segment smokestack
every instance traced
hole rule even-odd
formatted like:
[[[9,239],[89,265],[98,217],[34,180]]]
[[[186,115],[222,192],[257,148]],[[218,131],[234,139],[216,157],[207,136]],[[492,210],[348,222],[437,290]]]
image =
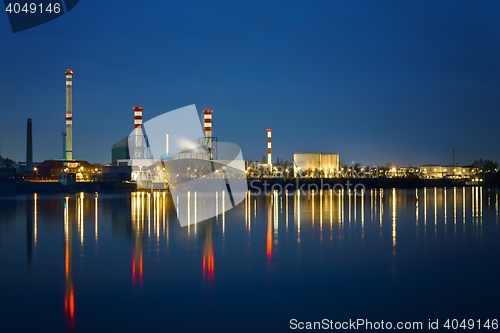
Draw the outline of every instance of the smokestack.
[[[131,108],[134,110],[134,128],[142,128],[143,121],[142,110],[143,112],[143,107],[139,106]]]
[[[265,131],[267,131],[267,139],[268,161],[268,165],[272,166],[272,129],[269,128]]]
[[[27,122],[27,131],[26,152],[26,171],[30,173],[33,169],[33,152],[32,131],[32,119],[28,117]]]
[[[65,73],[66,77],[66,141],[66,145],[65,160],[73,160],[72,141],[72,119],[73,121],[72,112],[72,82],[73,72],[71,69],[67,69]]]
[[[204,115],[204,124],[205,138],[210,157],[211,160],[213,158],[212,153],[212,116],[213,110],[205,110],[203,111]]]
[[[145,157],[144,151],[145,147],[144,135],[142,129],[143,122],[143,118],[142,114],[143,108],[142,106],[137,106],[132,108],[134,112],[134,139],[133,146],[134,148],[132,156],[129,156],[133,159],[144,159]]]

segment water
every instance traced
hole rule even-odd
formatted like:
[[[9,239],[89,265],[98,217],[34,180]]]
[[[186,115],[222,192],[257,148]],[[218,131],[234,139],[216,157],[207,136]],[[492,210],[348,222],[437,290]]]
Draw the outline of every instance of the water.
[[[20,196],[0,199],[0,317],[3,332],[65,331],[88,332],[226,332],[277,332],[289,330],[291,318],[303,321],[366,319],[372,321],[419,321],[427,328],[429,319],[443,324],[447,318],[483,320],[500,318],[500,274],[500,243],[498,217],[499,191],[470,186],[466,188],[431,188],[416,190],[367,190],[363,197],[324,191],[311,195],[295,192],[288,195],[250,196],[234,209],[209,221],[181,229],[176,220],[174,207],[169,195],[160,192],[97,196],[92,194]]]

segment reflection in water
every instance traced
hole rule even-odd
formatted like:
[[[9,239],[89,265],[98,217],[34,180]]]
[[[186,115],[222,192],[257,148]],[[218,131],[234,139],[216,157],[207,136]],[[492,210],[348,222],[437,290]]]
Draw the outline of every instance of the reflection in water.
[[[418,226],[418,220],[419,202],[419,198],[418,194],[419,190],[417,189],[415,189],[415,218],[417,228]],[[418,236],[418,227],[416,230]]]
[[[140,284],[142,285],[143,279],[143,240],[145,232],[145,225],[144,221],[145,205],[149,203],[149,196],[147,196],[148,202],[145,202],[145,196],[143,192],[132,193],[131,216],[131,227],[133,239],[132,270],[132,284],[135,285],[138,278]]]
[[[444,212],[444,222],[446,226],[447,220],[447,191],[445,186],[444,191],[444,208],[443,206]]]
[[[392,193],[392,239],[393,253],[395,253],[396,239],[396,189],[393,188]]]
[[[423,193],[424,199],[424,226],[428,223],[426,223],[427,221],[427,189],[428,188],[424,187],[424,195]],[[425,228],[424,230],[426,230]]]
[[[353,242],[356,237],[366,242],[372,237],[376,237],[390,248],[392,260],[390,269],[392,275],[398,275],[397,264],[397,255],[402,257],[405,243],[405,224],[415,224],[417,232],[434,232],[436,238],[442,235],[456,237],[465,237],[465,224],[472,222],[470,229],[475,237],[482,237],[483,215],[492,219],[494,210],[496,224],[498,224],[499,196],[498,190],[485,198],[492,207],[483,211],[483,191],[488,190],[481,187],[459,188],[453,187],[453,201],[451,190],[434,188],[433,201],[427,196],[427,188],[412,190],[394,190],[384,199],[384,189],[370,189],[369,194],[362,191],[359,197],[351,197],[356,192],[337,190],[319,190],[319,195],[304,195],[299,192],[281,194],[274,190],[269,196],[255,197],[248,191],[245,208],[241,207],[240,213],[245,214],[244,227],[248,232],[247,242],[251,242],[256,238],[266,241],[266,257],[269,269],[273,270],[272,261],[278,259],[279,246],[287,245],[289,237],[296,237],[297,243],[318,241],[328,241],[324,232],[328,232],[330,241],[335,234],[340,242]],[[152,248],[159,252],[162,238],[168,247],[169,235],[169,211],[173,212],[173,206],[167,204],[172,199],[164,192],[135,192],[125,202],[130,208],[123,212],[123,202],[116,206],[121,213],[116,213],[120,226],[132,240],[132,285],[144,285],[144,257]],[[92,243],[92,214],[93,218],[95,244],[106,239],[106,228],[99,210],[106,206],[104,196],[85,197],[84,193],[79,193],[74,197],[65,196],[64,201],[65,282],[64,313],[70,326],[75,326],[75,294],[72,263],[73,237],[78,237],[77,243],[84,247],[84,241]],[[231,230],[232,226],[226,230],[226,216],[222,212],[220,225],[209,220],[204,224],[190,226],[194,232],[190,234],[190,227],[181,228],[177,231],[188,237],[188,245],[193,240],[203,242],[203,246],[198,248],[202,255],[202,275],[204,280],[213,282],[215,269],[214,260],[214,237],[221,231],[224,238],[225,231]],[[28,262],[32,259],[32,249],[43,244],[44,237],[39,238],[38,229],[45,224],[39,225],[39,209],[45,205],[35,193],[27,202],[26,223],[26,238]],[[267,222],[264,210],[264,220],[256,218],[257,200],[267,208]],[[447,233],[446,228],[448,214],[451,222],[451,209],[453,209],[454,233]],[[235,219],[232,211],[227,214],[227,222],[236,224],[244,219]],[[254,212],[254,232],[250,238],[252,200]],[[434,224],[426,225],[428,209],[430,214],[434,213]],[[390,209],[390,226],[387,214],[384,221],[384,206]],[[404,207],[410,207],[409,219],[405,219]],[[85,216],[87,216],[87,239],[84,238]],[[200,200],[193,191],[190,200]],[[455,227],[462,222],[464,229],[461,236],[461,227]],[[223,193],[220,205],[225,206]],[[293,201],[289,202],[288,194],[293,195]],[[196,228],[203,228],[198,230],[201,237],[196,236]],[[413,222],[413,207],[415,207],[415,222]],[[320,226],[314,226],[315,217]],[[345,219],[355,223],[344,224]],[[101,219],[101,232],[99,228],[99,216]],[[191,218],[199,212],[193,211]],[[365,215],[365,208],[371,211]],[[199,260],[196,265],[199,271]]]
[[[96,244],[98,241],[98,195],[99,194],[95,193],[94,204],[94,222],[95,238]]]
[[[214,282],[214,274],[215,270],[214,259],[213,238],[212,229],[212,221],[207,221],[205,232],[205,236],[203,249],[202,268],[203,278],[210,282]]]
[[[295,200],[296,213],[295,213],[297,229],[297,243],[300,243],[301,220],[301,204],[300,191],[296,191],[294,196]]]
[[[398,274],[396,253],[396,236],[397,238],[396,227],[397,203],[396,190],[394,187],[392,190],[392,245],[392,259],[391,272],[393,276],[397,275]]]
[[[465,187],[463,187],[462,198],[462,209],[463,223],[465,229],[466,215],[466,192]]]
[[[380,189],[379,200],[380,200],[379,205],[379,222],[380,226],[382,226],[383,220],[383,202],[384,190],[382,189]],[[382,228],[381,231],[382,233]]]
[[[245,222],[247,230],[247,234],[248,236],[250,235],[251,225],[251,194],[250,190],[248,190],[246,195],[245,206]]]
[[[438,188],[434,187],[434,224],[437,225],[437,189]]]
[[[289,206],[288,201],[289,193],[287,189],[285,192],[285,203],[286,215],[285,219],[286,227],[286,232],[288,233],[289,215]]]
[[[64,205],[64,223],[65,245],[65,294],[64,311],[69,324],[70,328],[74,328],[75,322],[75,301],[73,280],[72,253],[72,224],[69,218],[69,197],[66,195]]]
[[[274,195],[272,195],[268,198],[267,203],[268,219],[267,223],[266,244],[266,254],[268,261],[272,258],[273,237],[272,230],[272,216],[273,218],[272,211],[272,202]]]
[[[31,263],[32,259],[32,255],[34,227],[34,213],[36,210],[34,206],[35,204],[35,198],[33,198],[33,202],[32,204],[29,200],[27,203],[26,220],[26,233],[27,255],[27,259],[28,263]]]

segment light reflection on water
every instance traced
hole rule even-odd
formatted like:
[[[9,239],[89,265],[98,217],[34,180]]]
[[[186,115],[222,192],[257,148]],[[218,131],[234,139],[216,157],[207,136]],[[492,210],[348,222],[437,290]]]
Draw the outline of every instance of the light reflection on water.
[[[159,287],[161,283],[169,284],[170,278],[186,288],[196,290],[201,282],[211,285],[212,293],[228,299],[222,288],[217,289],[218,279],[229,285],[237,283],[241,273],[233,272],[235,263],[243,264],[244,273],[257,279],[261,272],[260,261],[264,261],[267,283],[279,283],[274,279],[281,273],[295,278],[322,273],[321,265],[342,262],[342,250],[355,264],[359,251],[383,264],[385,258],[362,252],[365,247],[376,253],[388,248],[387,257],[391,259],[386,273],[377,270],[379,278],[389,274],[392,288],[402,285],[408,278],[408,248],[412,246],[418,251],[427,253],[436,243],[459,245],[459,239],[467,239],[463,247],[482,241],[484,227],[498,240],[498,191],[479,187],[455,188],[428,188],[408,190],[386,189],[370,189],[359,196],[331,189],[309,193],[291,192],[281,195],[275,190],[268,195],[254,196],[249,192],[244,203],[225,213],[225,195],[221,195],[222,214],[208,221],[181,228],[176,221],[174,206],[169,194],[162,192],[140,192],[119,196],[80,193],[63,197],[35,195],[28,197],[19,197],[12,203],[0,199],[1,209],[9,207],[10,211],[0,211],[0,262],[4,268],[17,267],[22,260],[22,251],[9,239],[19,239],[24,227],[17,222],[26,219],[27,266],[34,265],[37,275],[25,276],[25,272],[13,269],[23,280],[32,279],[49,280],[57,290],[57,263],[52,262],[58,257],[58,250],[50,245],[59,239],[64,242],[63,255],[64,298],[63,307],[66,330],[78,329],[79,325],[89,325],[85,320],[93,310],[84,301],[88,294],[95,293],[88,285],[101,289],[108,283],[102,276],[113,275],[119,280],[120,292],[125,294],[131,307],[134,303],[125,286],[144,294],[147,287]],[[125,277],[114,272],[113,255],[119,262],[123,259],[129,262],[129,275]],[[118,317],[111,315],[108,319],[120,326]],[[197,192],[188,195],[188,200],[198,200]],[[187,216],[195,219],[198,212],[192,211]],[[54,270],[48,273],[42,269],[46,265]],[[27,290],[23,296],[29,299],[32,295]],[[9,287],[3,282],[0,291]],[[14,255],[6,257],[13,247]],[[336,273],[329,272],[327,276],[334,277]],[[439,251],[449,252],[447,246]],[[57,310],[49,307],[52,315]],[[22,314],[13,312],[13,318]],[[6,279],[12,284],[15,278]],[[449,224],[452,215],[453,227]]]

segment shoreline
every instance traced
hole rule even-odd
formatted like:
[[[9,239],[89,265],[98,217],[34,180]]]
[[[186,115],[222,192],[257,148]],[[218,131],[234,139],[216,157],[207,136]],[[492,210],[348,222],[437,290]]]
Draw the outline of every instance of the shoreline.
[[[261,178],[247,180],[248,188],[252,193],[259,192],[265,192],[273,190],[289,191],[302,190],[310,191],[327,190],[333,189],[338,190],[356,190],[378,188],[390,188],[405,189],[431,187],[445,188],[446,187],[460,187],[481,186],[487,188],[498,188],[498,182],[467,182],[462,180],[440,179],[400,178],[331,178],[297,179]],[[108,193],[127,193],[137,191],[137,184],[130,182],[107,181],[87,182],[78,182],[72,186],[65,186],[57,182],[43,182],[21,181],[10,178],[10,179],[0,179],[0,196],[4,196],[21,194],[44,193],[50,194],[63,193],[76,193],[80,192],[91,193],[95,192]]]

